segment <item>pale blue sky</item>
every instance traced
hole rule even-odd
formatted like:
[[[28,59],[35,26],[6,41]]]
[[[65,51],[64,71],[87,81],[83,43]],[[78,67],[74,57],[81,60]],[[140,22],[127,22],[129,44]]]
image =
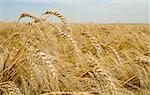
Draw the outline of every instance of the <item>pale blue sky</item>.
[[[0,0],[0,21],[17,21],[19,14],[26,11],[36,15],[39,15],[45,11],[49,9],[54,9],[59,11],[65,15],[69,21],[69,22],[84,23],[119,23],[117,22],[124,23],[149,23],[150,13],[148,9],[150,9],[148,5],[150,2],[150,0]]]

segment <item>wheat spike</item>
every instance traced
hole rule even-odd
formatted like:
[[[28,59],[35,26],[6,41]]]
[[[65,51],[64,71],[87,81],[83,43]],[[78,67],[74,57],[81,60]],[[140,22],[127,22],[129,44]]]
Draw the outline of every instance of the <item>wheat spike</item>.
[[[111,75],[107,73],[107,71],[101,68],[97,68],[95,73],[96,77],[96,80],[99,82],[100,86],[100,90],[101,88],[100,92],[101,91],[103,95],[119,95],[117,92],[116,86],[113,81],[112,79],[114,79],[110,76]]]
[[[117,60],[118,64],[122,64],[122,61],[118,53],[115,48],[109,45],[108,48],[112,51],[115,56]]]
[[[49,55],[41,50],[37,50],[37,56],[38,56],[43,60],[45,64],[49,69],[52,75],[52,77],[50,83],[53,83],[54,81],[55,86],[52,85],[52,87],[55,87],[54,90],[59,91],[58,82],[58,72],[54,65],[55,61],[56,63],[56,58],[55,60],[54,56]]]
[[[52,23],[47,23],[50,25],[55,28],[60,35],[65,38],[69,40],[75,49],[76,50],[77,56],[81,57],[81,52],[76,42],[73,37],[69,34],[64,32],[56,25]]]
[[[55,79],[57,79],[57,75],[58,77],[57,73],[58,74],[56,69],[53,65],[53,64],[55,60],[53,57],[51,58],[44,52],[40,50],[37,50],[37,56],[41,57],[42,59],[43,61],[44,59],[45,64],[49,67],[52,74],[52,78]]]
[[[67,22],[67,21],[64,15],[57,11],[53,10],[50,10],[46,11],[46,12],[42,14],[42,16],[47,15],[53,15],[59,18],[63,24],[63,27],[67,29],[67,31],[71,32],[71,29]],[[46,16],[48,17],[44,18],[45,21],[49,16]]]
[[[95,37],[88,32],[82,32],[82,35],[84,35],[88,38],[89,38],[92,44],[95,48],[97,51],[98,56],[99,55],[100,58],[101,54],[103,54],[103,49],[102,48],[97,41]]]
[[[19,21],[23,18],[28,17],[32,19],[34,21],[30,22],[29,22],[25,25],[30,26],[32,27],[30,27],[32,30],[33,26],[36,30],[36,28],[40,28],[39,27],[42,23],[43,19],[42,19],[31,14],[27,12],[25,12],[21,14],[18,20]],[[37,26],[34,24],[39,23],[39,25]]]
[[[18,20],[19,22],[20,20],[21,19],[25,17],[28,17],[32,19],[36,22],[40,22],[42,20],[37,17],[30,14],[30,13],[25,12],[21,14]]]

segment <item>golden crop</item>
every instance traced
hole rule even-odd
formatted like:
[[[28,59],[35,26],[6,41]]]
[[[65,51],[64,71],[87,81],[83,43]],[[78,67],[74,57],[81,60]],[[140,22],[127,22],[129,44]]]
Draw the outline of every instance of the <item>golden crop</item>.
[[[53,10],[51,10],[44,13],[41,17],[37,17],[32,15],[28,13],[24,13],[20,16],[19,20],[25,17],[29,17],[33,20],[29,23],[23,23],[19,22],[9,23],[0,23],[0,94],[9,95],[149,95],[150,93],[150,32],[148,24],[73,24],[69,24],[64,16],[60,13]],[[58,17],[62,23],[56,24],[47,21],[47,19],[51,14]]]

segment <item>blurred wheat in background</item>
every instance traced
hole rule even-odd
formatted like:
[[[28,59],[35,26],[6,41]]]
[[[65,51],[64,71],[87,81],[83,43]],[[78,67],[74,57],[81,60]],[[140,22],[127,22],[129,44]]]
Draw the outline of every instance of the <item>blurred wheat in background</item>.
[[[49,10],[44,13],[38,17],[28,13],[22,13],[19,19],[20,20],[26,17],[30,18],[32,22],[26,23],[17,22],[11,23],[0,23],[0,94],[3,95],[150,95],[150,32],[148,24],[69,24],[66,19],[64,15],[54,10]],[[58,17],[61,23],[56,24],[48,21],[47,18],[52,15]]]

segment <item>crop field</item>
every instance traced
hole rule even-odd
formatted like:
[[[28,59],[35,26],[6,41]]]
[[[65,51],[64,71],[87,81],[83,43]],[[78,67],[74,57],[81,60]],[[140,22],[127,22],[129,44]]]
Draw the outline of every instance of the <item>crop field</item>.
[[[54,11],[47,11],[40,17],[32,15],[28,13],[23,13],[21,14],[18,22],[1,22],[0,25],[0,95],[150,95],[150,29],[149,31],[150,26],[147,24],[92,24],[68,23],[65,17],[61,13]],[[47,20],[50,15],[54,15],[60,19],[60,23],[53,23]],[[30,18],[30,22],[19,22],[25,17]]]

